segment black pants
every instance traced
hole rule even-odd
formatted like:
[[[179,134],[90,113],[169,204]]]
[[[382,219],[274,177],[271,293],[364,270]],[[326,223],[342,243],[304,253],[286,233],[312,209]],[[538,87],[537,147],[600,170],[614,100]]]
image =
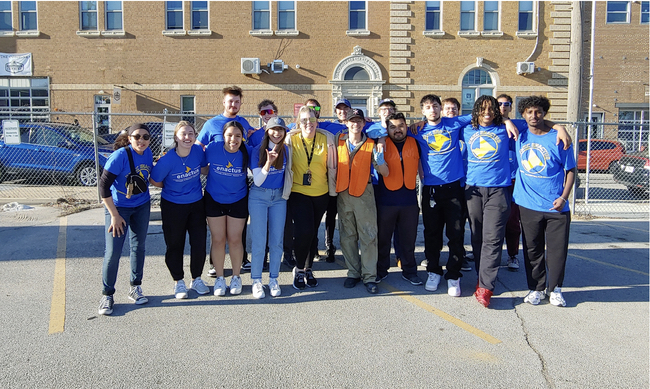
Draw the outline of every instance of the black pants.
[[[511,197],[508,187],[487,187],[467,186],[466,191],[467,207],[471,232],[471,240],[476,270],[478,274],[479,287],[494,291],[496,280],[501,261],[506,224],[510,213]]]
[[[328,250],[331,247],[333,247],[333,241],[335,229],[337,212],[337,196],[329,196],[329,200],[326,213],[325,226],[325,245]]]
[[[290,207],[294,225],[294,251],[296,259],[296,265],[298,269],[311,268],[313,261],[313,256],[312,252],[313,248],[317,243],[318,229],[328,204],[329,198],[328,194],[314,197],[292,192],[289,199],[288,206]]]
[[[168,201],[163,198],[160,205],[161,209],[162,224],[164,239],[167,247],[165,255],[165,262],[174,280],[180,280],[184,279],[183,257],[186,233],[189,234],[190,250],[190,265],[191,275],[193,279],[200,277],[203,270],[206,254],[206,242],[207,234],[205,209],[203,199],[192,204],[178,204]]]
[[[390,267],[390,259],[391,237],[393,233],[399,231],[399,240],[396,240],[396,245],[395,250],[400,253],[401,264],[402,272],[404,276],[417,274],[417,265],[415,261],[414,253],[419,217],[419,208],[416,204],[412,206],[377,206],[377,213],[378,235],[378,251],[377,276],[383,276],[387,274]]]
[[[291,207],[287,205],[286,217],[285,222],[283,244],[283,250],[285,254],[289,254],[293,252],[293,248],[294,228],[291,213]]]
[[[552,212],[540,212],[519,206],[522,230],[523,250],[527,278],[528,288],[535,291],[542,291],[546,289],[547,295],[557,286],[562,288],[564,277],[568,250],[569,234],[571,217],[569,212],[560,213]]]
[[[422,190],[422,213],[424,229],[425,249],[425,255],[428,261],[427,271],[442,275],[443,273],[440,263],[440,252],[443,246],[443,231],[446,231],[449,249],[449,258],[446,265],[447,271],[445,279],[457,280],[462,276],[461,272],[462,260],[464,252],[463,241],[464,228],[461,224],[463,213],[463,199],[464,193],[459,181],[450,184],[430,186],[425,185]],[[431,202],[432,196],[435,201]]]

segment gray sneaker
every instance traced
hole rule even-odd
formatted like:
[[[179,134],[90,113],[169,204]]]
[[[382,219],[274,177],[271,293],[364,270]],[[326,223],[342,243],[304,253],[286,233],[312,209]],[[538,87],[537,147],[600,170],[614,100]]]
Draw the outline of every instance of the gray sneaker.
[[[507,262],[507,266],[509,270],[514,271],[518,271],[519,267],[519,262],[517,257],[515,256],[510,256]]]
[[[104,295],[101,300],[98,312],[101,315],[111,315],[113,311],[113,303],[114,305],[113,296],[111,295]]]
[[[198,294],[203,295],[207,294],[210,292],[209,287],[205,285],[205,284],[199,276],[198,278],[194,279],[191,284],[191,289],[194,289]]]
[[[128,298],[132,300],[135,304],[139,305],[144,304],[148,302],[148,300],[143,294],[142,289],[140,285],[135,285],[137,286],[131,286],[128,294]]]
[[[174,294],[176,299],[184,299],[188,298],[188,293],[184,280],[179,280],[175,283],[174,290]]]

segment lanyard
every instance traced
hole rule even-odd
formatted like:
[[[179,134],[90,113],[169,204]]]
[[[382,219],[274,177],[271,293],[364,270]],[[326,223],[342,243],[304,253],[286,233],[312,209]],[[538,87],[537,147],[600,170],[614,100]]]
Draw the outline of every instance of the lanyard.
[[[307,158],[308,162],[308,167],[307,171],[311,170],[309,168],[313,157],[315,146],[316,140],[316,136],[314,136],[314,137],[311,150],[311,155],[309,152],[308,154],[306,143],[301,133],[300,138],[301,140],[306,153]]]

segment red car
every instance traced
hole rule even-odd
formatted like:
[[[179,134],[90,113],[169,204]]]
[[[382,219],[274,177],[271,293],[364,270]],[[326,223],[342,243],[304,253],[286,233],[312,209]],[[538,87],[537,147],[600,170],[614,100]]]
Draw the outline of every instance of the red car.
[[[617,162],[625,154],[625,150],[620,142],[611,140],[595,139],[591,139],[590,156],[590,171],[606,171],[613,173],[617,166]],[[587,139],[579,141],[579,149],[577,165],[578,170],[586,171],[587,159]]]

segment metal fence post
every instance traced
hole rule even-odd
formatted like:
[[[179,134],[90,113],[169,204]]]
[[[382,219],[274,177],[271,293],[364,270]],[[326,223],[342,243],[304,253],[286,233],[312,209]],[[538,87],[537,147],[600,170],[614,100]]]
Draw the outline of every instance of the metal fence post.
[[[100,178],[99,167],[100,169],[99,160],[98,143],[97,136],[98,138],[97,117],[97,111],[95,110],[92,115],[93,129],[94,152],[95,156],[95,167],[96,181],[97,197],[99,202],[102,202],[99,185]]]

